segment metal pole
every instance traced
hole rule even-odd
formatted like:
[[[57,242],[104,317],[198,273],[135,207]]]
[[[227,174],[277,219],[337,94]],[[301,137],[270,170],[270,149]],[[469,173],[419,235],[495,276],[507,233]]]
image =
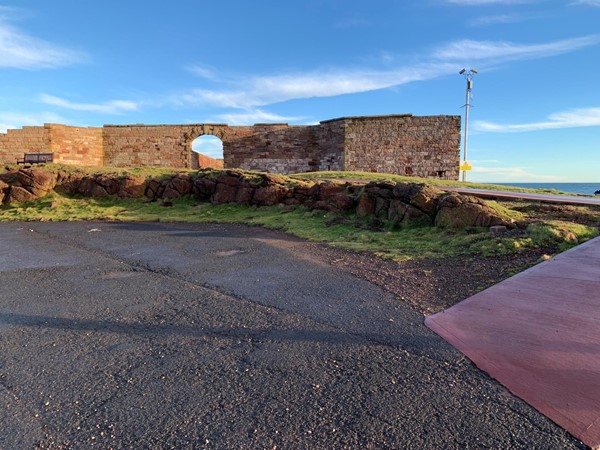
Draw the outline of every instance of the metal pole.
[[[462,165],[466,166],[467,162],[468,135],[468,125],[469,117],[470,101],[472,86],[472,81],[473,75],[478,73],[475,69],[471,69],[467,71],[466,69],[462,69],[459,73],[465,76],[467,82],[466,91],[465,118],[464,141],[463,158]],[[462,181],[465,182],[466,180],[466,170],[462,170]]]
[[[469,116],[470,98],[471,82],[471,78],[470,74],[466,74],[467,84],[466,94],[465,115],[465,128],[464,133],[463,164],[466,164],[467,160],[468,136],[468,124]],[[462,175],[462,182],[466,182],[466,170],[463,170]]]

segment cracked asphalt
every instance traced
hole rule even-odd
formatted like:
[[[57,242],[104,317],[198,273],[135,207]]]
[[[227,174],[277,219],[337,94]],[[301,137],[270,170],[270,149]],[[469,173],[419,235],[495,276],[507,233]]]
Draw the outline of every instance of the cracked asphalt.
[[[352,449],[444,449],[487,448],[566,449],[586,447],[546,418],[508,392],[422,324],[424,317],[386,291],[318,259],[309,244],[281,233],[237,225],[73,222],[65,223],[0,223],[0,449],[61,448]]]

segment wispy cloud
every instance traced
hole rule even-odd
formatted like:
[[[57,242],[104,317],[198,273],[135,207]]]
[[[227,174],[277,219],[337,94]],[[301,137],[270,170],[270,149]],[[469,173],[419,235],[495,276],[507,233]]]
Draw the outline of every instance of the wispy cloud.
[[[205,135],[198,138],[192,142],[192,150],[196,152],[201,153],[212,158],[223,158],[223,143],[218,137],[207,135]]]
[[[40,102],[50,105],[73,110],[109,114],[121,114],[127,112],[135,111],[139,110],[139,104],[135,102],[122,100],[114,100],[96,104],[90,103],[77,103],[58,97],[46,94],[42,94],[40,97]]]
[[[381,71],[371,70],[354,70],[332,69],[304,73],[250,77],[237,83],[244,86],[234,90],[219,90],[197,89],[185,94],[174,96],[171,101],[182,104],[195,104],[199,105],[208,104],[225,107],[244,109],[251,109],[261,106],[282,102],[294,99],[302,99],[316,97],[328,97],[370,91],[404,84],[415,81],[430,79],[456,70],[455,65],[448,65],[441,63]]]
[[[591,6],[600,7],[600,0],[579,0],[571,3],[569,4],[572,5],[584,5]]]
[[[43,112],[35,114],[10,112],[0,112],[0,132],[5,132],[9,129],[21,128],[23,126],[37,126],[42,125],[45,123],[58,123],[67,124],[71,122],[69,120],[57,114],[50,112]]]
[[[70,65],[86,61],[87,57],[85,54],[32,36],[22,31],[16,27],[8,23],[7,13],[13,11],[13,9],[2,8],[0,11],[0,67],[8,68],[29,69],[38,69],[53,68]]]
[[[551,175],[543,175],[539,174],[527,167],[518,167],[498,166],[494,167],[486,166],[480,166],[474,160],[473,164],[472,181],[477,181],[477,179],[487,182],[509,183],[512,182],[554,182],[569,181],[566,177]]]
[[[590,35],[582,37],[562,40],[538,44],[520,44],[509,42],[485,41],[465,40],[457,41],[440,48],[434,52],[433,56],[446,61],[453,60],[463,60],[467,54],[470,60],[491,61],[540,58],[563,54],[600,43],[600,35]]]
[[[482,27],[500,24],[505,24],[516,23],[524,21],[530,18],[524,15],[514,14],[498,14],[500,15],[482,16],[469,21],[467,25],[474,27]]]
[[[260,109],[255,109],[237,113],[227,113],[216,116],[215,122],[222,122],[234,125],[252,125],[256,123],[270,123],[274,122],[287,123],[302,121],[304,118],[300,117],[282,116]]]
[[[417,81],[427,80],[454,73],[459,66],[471,65],[481,69],[509,61],[547,57],[570,52],[600,43],[600,34],[537,44],[523,44],[508,42],[463,40],[450,43],[435,49],[418,64],[402,66],[390,69],[368,70],[341,68],[331,68],[302,73],[296,73],[230,78],[223,80],[228,86],[218,89],[197,89],[171,97],[170,102],[180,105],[212,105],[226,108],[251,109],[295,99],[303,99],[317,97],[330,97],[347,94],[352,94],[394,87]]]
[[[186,66],[186,70],[195,75],[196,76],[212,81],[220,79],[220,76],[215,68],[211,66],[207,65],[199,65],[194,65]]]
[[[581,127],[600,126],[600,108],[583,108],[579,109],[573,109],[568,111],[555,113],[550,115],[547,120],[539,122],[520,124],[501,124],[484,121],[473,121],[473,127],[476,131],[485,132],[508,133],[537,131],[542,130]]]

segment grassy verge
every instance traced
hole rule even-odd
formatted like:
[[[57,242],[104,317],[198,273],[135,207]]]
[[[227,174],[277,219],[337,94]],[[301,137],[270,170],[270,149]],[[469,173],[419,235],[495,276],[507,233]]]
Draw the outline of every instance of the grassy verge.
[[[399,260],[465,255],[482,256],[503,255],[523,252],[533,248],[547,248],[563,250],[598,234],[597,226],[557,220],[532,224],[527,230],[497,236],[483,229],[447,230],[430,227],[419,227],[399,229],[377,229],[369,220],[360,220],[353,216],[339,216],[321,211],[314,211],[296,207],[253,207],[237,205],[212,205],[187,198],[174,201],[172,207],[165,207],[156,202],[150,202],[140,199],[127,200],[112,198],[77,198],[55,193],[32,202],[0,207],[0,221],[53,221],[86,220],[206,223],[239,223],[262,226],[283,231],[312,241],[325,242],[333,246],[359,251],[368,251],[384,257]],[[523,213],[507,210],[523,218]]]
[[[510,186],[465,182],[447,180],[427,179],[380,173],[356,172],[341,172],[332,171],[328,172],[315,172],[295,174],[290,176],[300,179],[342,179],[364,181],[383,181],[402,182],[425,183],[433,186],[454,187],[478,189],[499,190],[513,192],[523,192],[544,194],[563,195],[575,196],[580,194],[567,193],[552,189],[530,189]]]
[[[32,168],[40,168],[55,173],[59,171],[70,173],[76,173],[86,175],[112,175],[116,177],[128,176],[128,175],[146,178],[156,178],[169,177],[177,173],[192,173],[198,170],[181,168],[181,169],[154,167],[142,167],[136,168],[88,166],[77,166],[62,164],[41,164],[33,166]],[[23,169],[23,166],[14,164],[3,166],[9,169],[15,169],[13,170]]]

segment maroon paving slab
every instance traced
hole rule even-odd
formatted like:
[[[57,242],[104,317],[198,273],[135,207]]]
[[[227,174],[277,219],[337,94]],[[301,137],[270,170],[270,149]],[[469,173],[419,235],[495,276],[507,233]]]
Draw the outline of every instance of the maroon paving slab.
[[[426,325],[466,355],[479,367],[508,388],[511,392],[524,400],[592,448],[600,448],[600,238],[596,238],[498,284],[440,313],[425,318]]]

